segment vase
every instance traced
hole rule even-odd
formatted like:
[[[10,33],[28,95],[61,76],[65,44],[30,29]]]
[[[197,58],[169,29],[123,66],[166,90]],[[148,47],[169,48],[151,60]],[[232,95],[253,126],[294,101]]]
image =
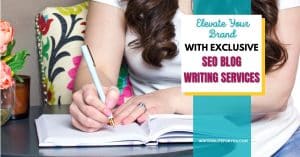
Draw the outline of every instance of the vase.
[[[0,102],[1,108],[1,126],[5,124],[10,118],[12,113],[12,108],[14,107],[16,98],[15,95],[15,84],[11,85],[13,86],[6,88],[8,89],[1,89],[1,98]]]
[[[15,95],[16,99],[15,104],[12,109],[12,114],[11,119],[20,119],[27,118],[29,114],[30,96],[30,76],[22,75],[18,75],[21,79],[22,77],[23,82],[17,81],[16,82]]]

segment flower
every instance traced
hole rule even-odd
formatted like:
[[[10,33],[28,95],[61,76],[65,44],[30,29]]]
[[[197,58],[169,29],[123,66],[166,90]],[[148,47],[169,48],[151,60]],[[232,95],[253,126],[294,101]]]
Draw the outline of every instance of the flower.
[[[13,39],[13,34],[14,36],[12,25],[11,27],[10,23],[4,20],[0,19],[0,44],[1,64],[1,71],[0,88],[2,89],[6,89],[14,84],[14,78],[22,82],[22,79],[15,74],[22,69],[24,65],[25,61],[25,60],[29,54],[26,50],[23,50],[18,52],[12,53],[13,48],[16,42]]]
[[[40,27],[39,26],[39,30],[42,34],[43,35],[47,34],[48,31],[53,20],[54,19],[48,19],[43,16],[40,14],[38,16],[38,23]]]
[[[0,72],[1,77],[0,78],[0,89],[3,90],[1,89],[6,89],[10,87],[14,84],[14,81],[12,76],[12,72],[10,68],[5,62],[1,61]]]
[[[121,105],[128,101],[134,94],[133,93],[132,86],[128,78],[127,79],[128,84],[125,86],[121,92],[121,93],[118,100],[117,105]]]
[[[77,71],[79,67],[81,60],[82,56],[75,56],[73,59],[73,61],[74,67],[68,71],[68,74],[71,79],[72,80],[68,83],[67,88],[72,91],[74,87],[74,83]]]
[[[6,50],[8,45],[13,39],[13,29],[10,24],[6,21],[0,19],[0,54],[3,54]]]
[[[133,95],[132,85],[128,77],[128,67],[124,65],[122,65],[120,69],[120,71],[117,86],[120,90],[120,95],[117,104],[120,105],[124,104],[125,102],[131,98],[134,94]]]
[[[86,27],[87,22],[86,21],[82,22],[79,24],[85,27]],[[85,34],[85,30],[86,32],[85,28],[81,33]]]

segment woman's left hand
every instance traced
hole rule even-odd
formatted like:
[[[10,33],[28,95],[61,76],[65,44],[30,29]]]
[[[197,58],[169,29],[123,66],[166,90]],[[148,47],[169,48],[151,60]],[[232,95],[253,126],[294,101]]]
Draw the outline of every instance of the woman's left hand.
[[[133,122],[136,121],[140,123],[144,122],[148,117],[149,115],[154,114],[171,114],[176,112],[176,103],[175,105],[172,99],[174,99],[174,95],[172,94],[173,90],[169,90],[167,89],[165,90],[160,90],[147,94],[139,96],[135,96],[131,98],[124,104],[117,108],[114,113],[115,119],[116,124],[128,124]],[[181,102],[176,102],[179,103]]]

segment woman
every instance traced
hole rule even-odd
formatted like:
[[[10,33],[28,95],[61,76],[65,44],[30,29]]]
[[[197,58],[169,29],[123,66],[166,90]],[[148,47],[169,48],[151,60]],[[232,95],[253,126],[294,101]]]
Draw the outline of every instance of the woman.
[[[127,124],[136,121],[143,123],[149,114],[169,113],[192,114],[192,98],[182,95],[180,89],[180,54],[177,50],[179,38],[176,34],[180,31],[178,27],[183,14],[192,14],[192,0],[186,0],[106,0],[95,0],[90,2],[85,41],[90,47],[97,66],[97,70],[101,77],[101,82],[105,86],[106,96],[106,102],[101,102],[98,97],[95,88],[88,77],[89,73],[85,61],[81,62],[76,80],[76,91],[73,95],[73,101],[70,107],[70,111],[72,118],[72,124],[77,128],[84,131],[91,132],[101,129],[108,121],[107,116],[113,112],[117,124]],[[252,11],[257,14],[262,14],[267,19],[267,56],[266,61],[267,79],[266,96],[252,96],[252,109],[253,115],[265,115],[257,122],[253,122],[253,134],[260,134],[262,127],[277,123],[268,123],[270,116],[280,120],[290,114],[290,123],[283,126],[287,132],[276,147],[269,146],[266,155],[270,155],[280,148],[296,130],[300,124],[299,115],[288,100],[294,84],[300,50],[300,36],[298,32],[300,24],[300,0],[280,1],[279,8],[283,9],[278,12],[276,0],[252,0]],[[133,86],[135,96],[119,107],[114,110],[119,94],[116,84],[121,62],[124,55],[129,66],[130,80]]]

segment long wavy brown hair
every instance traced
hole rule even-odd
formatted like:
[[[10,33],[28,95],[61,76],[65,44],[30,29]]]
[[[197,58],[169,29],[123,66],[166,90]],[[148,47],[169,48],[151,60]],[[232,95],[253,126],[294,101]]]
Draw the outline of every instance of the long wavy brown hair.
[[[177,45],[172,40],[175,36],[175,28],[172,20],[178,8],[178,0],[127,0],[127,8],[125,13],[125,17],[129,28],[135,32],[139,37],[135,40],[130,42],[129,46],[133,48],[143,48],[142,57],[145,62],[153,66],[160,67],[162,66],[161,62],[165,59],[172,59],[178,54]],[[252,14],[261,14],[266,20],[266,71],[269,72],[277,69],[283,66],[287,59],[287,54],[286,50],[279,41],[275,32],[275,28],[278,17],[277,0],[252,0]]]

